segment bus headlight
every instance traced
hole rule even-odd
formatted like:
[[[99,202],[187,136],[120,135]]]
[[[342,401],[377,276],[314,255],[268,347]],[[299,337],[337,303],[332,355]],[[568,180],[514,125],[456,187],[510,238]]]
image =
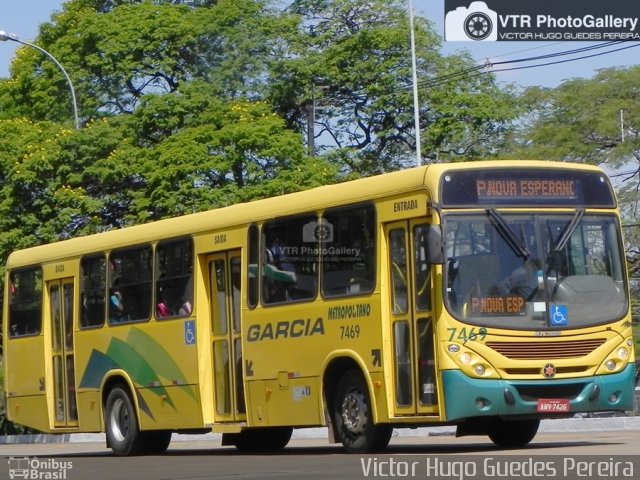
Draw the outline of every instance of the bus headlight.
[[[481,364],[477,364],[474,366],[474,370],[477,375],[480,376],[484,375],[486,371],[485,366]]]
[[[460,362],[464,365],[468,365],[471,361],[472,357],[471,356],[468,352],[463,352],[459,357]]]
[[[492,367],[490,362],[481,355],[465,346],[454,343],[448,343],[445,348],[448,355],[453,361],[456,367],[458,368],[468,376],[472,378],[481,378],[485,379],[494,378],[499,378],[498,372]]]
[[[604,374],[617,373],[622,371],[629,365],[629,361],[632,355],[633,349],[633,341],[631,338],[627,338],[612,350],[600,365],[595,374]]]

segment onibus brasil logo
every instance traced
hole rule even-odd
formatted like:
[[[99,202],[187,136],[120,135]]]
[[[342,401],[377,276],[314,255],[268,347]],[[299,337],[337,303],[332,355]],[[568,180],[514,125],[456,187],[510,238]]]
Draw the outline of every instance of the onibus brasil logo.
[[[23,457],[9,457],[8,461],[9,471],[9,478],[13,480],[17,478],[37,480],[67,480],[67,471],[72,469],[72,461],[62,461],[50,458],[46,459]]]

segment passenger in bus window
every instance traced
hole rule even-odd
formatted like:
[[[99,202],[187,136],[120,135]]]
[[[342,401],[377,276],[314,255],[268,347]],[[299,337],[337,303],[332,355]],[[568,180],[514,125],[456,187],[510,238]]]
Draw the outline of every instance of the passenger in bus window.
[[[115,287],[110,290],[110,318],[112,322],[117,322],[122,321],[124,312],[124,306],[122,300],[122,296],[119,290]]]
[[[182,305],[179,310],[179,315],[186,316],[191,314],[192,312],[192,307],[191,303],[189,299],[184,299]]]
[[[172,316],[171,310],[169,306],[169,300],[167,292],[163,290],[161,301],[157,304],[156,309],[156,313],[158,318]]]

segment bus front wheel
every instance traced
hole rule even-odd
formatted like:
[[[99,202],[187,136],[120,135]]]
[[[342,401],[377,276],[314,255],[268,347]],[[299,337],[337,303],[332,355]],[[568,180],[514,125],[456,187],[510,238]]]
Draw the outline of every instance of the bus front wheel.
[[[110,392],[107,398],[105,406],[105,429],[108,443],[115,455],[120,456],[136,455],[144,451],[144,438],[139,428],[135,410],[127,390],[121,386],[116,386]]]
[[[535,436],[538,430],[540,422],[540,419],[507,421],[497,418],[492,423],[489,429],[488,435],[494,444],[500,447],[509,448],[521,447],[527,445]]]
[[[337,437],[349,453],[365,453],[383,450],[389,443],[393,430],[390,425],[374,424],[368,387],[360,372],[353,370],[348,370],[340,379],[337,386],[333,409],[333,418]]]

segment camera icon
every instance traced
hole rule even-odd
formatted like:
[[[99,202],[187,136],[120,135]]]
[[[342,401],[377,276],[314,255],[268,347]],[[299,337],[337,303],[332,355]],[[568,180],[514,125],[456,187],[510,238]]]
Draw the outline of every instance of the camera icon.
[[[322,217],[318,222],[314,220],[307,223],[303,226],[303,233],[302,231],[303,242],[333,242],[334,238],[334,228],[332,224]]]
[[[468,7],[459,7],[452,11],[447,12],[445,19],[445,41],[497,41],[497,31],[498,17],[497,12],[489,8],[485,2],[479,1],[472,1]]]

